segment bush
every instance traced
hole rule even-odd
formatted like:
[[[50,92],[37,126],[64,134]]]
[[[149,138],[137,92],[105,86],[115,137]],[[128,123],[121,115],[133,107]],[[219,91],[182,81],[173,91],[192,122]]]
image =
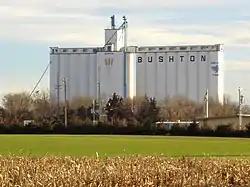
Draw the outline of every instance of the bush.
[[[186,129],[179,124],[174,124],[171,129],[170,131],[170,135],[177,136],[182,136],[187,134],[187,133]]]
[[[245,137],[249,136],[249,128],[244,131],[234,130],[230,124],[224,125],[220,125],[214,130],[207,128],[201,128],[195,123],[190,124],[188,127],[182,126],[179,124],[174,124],[170,131],[166,131],[163,127],[156,129],[150,129],[144,126],[125,126],[117,124],[99,122],[98,124],[94,125],[89,121],[79,124],[70,124],[66,127],[61,123],[55,123],[42,125],[36,124],[31,124],[24,126],[25,125],[13,124],[12,125],[2,124],[0,126],[0,134],[108,134],[131,135],[160,135],[183,136],[206,136],[229,137]]]
[[[246,126],[246,135],[249,136],[250,136],[250,124],[249,122]]]
[[[218,125],[215,131],[216,136],[223,137],[228,137],[233,133],[232,124],[225,124],[227,125],[222,124],[220,125]]]
[[[196,122],[195,120],[194,122],[189,125],[187,129],[187,135],[195,136],[200,135],[200,130],[199,126]]]

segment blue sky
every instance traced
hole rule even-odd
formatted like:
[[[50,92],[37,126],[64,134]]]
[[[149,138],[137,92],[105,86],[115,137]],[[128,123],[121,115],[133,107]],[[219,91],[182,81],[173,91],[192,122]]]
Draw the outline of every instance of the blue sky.
[[[49,46],[56,46],[64,47],[102,46],[104,43],[104,28],[108,27],[110,23],[110,16],[115,14],[119,22],[124,14],[128,17],[129,25],[129,45],[164,45],[187,44],[208,44],[223,43],[225,46],[225,91],[233,100],[237,99],[237,86],[243,87],[247,103],[250,103],[250,84],[247,83],[250,78],[250,14],[249,10],[250,4],[250,0],[191,0],[187,1],[179,0],[157,0],[151,1],[135,0],[128,0],[124,1],[118,0],[93,0],[89,1],[75,0],[68,1],[64,0],[37,0],[33,1],[25,0],[0,0],[0,21],[1,25],[0,34],[0,49],[1,53],[0,58],[0,72],[1,76],[0,85],[0,95],[12,92],[31,91],[49,62]],[[40,84],[38,89],[48,89],[48,72]]]

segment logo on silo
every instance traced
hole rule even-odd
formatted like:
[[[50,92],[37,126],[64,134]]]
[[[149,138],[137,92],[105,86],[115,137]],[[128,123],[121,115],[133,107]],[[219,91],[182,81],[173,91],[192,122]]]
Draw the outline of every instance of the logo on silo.
[[[211,69],[213,72],[213,76],[218,76],[219,67],[218,63],[214,63],[216,62],[212,63],[210,64],[212,64]]]
[[[108,66],[112,66],[113,65],[113,61],[115,61],[111,58],[106,58],[105,61],[105,65]]]

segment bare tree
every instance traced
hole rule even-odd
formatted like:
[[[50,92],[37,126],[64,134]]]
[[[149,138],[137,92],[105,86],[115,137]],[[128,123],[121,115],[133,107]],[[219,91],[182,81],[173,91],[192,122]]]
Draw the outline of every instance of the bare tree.
[[[80,96],[76,97],[75,97],[69,102],[70,108],[74,110],[77,109],[82,106],[87,107],[91,106],[93,102],[93,98],[89,97]]]
[[[221,116],[225,116],[234,115],[238,113],[238,107],[236,103],[232,102],[228,96],[224,96],[224,102],[222,103],[211,98],[209,98],[209,116],[212,117]]]
[[[201,105],[182,96],[177,96],[175,97],[166,99],[164,104],[162,105],[160,114],[162,119],[171,121],[182,120],[192,120],[196,117],[198,116],[199,118],[203,114],[203,110]]]
[[[10,118],[14,119],[19,122],[25,119],[25,118],[29,118],[31,117],[32,103],[32,99],[30,98],[28,93],[24,92],[20,93],[10,94],[8,94],[3,97],[2,102],[3,107],[9,115]]]
[[[50,97],[48,92],[46,91],[41,91],[35,94],[34,95],[32,99],[32,109],[34,116],[34,117],[36,120],[40,120],[45,119],[43,118],[49,119],[54,115],[52,114],[56,111],[56,107],[50,102]]]
[[[0,107],[0,124],[2,124],[6,123],[7,117],[8,119],[8,114],[4,108],[2,107]]]

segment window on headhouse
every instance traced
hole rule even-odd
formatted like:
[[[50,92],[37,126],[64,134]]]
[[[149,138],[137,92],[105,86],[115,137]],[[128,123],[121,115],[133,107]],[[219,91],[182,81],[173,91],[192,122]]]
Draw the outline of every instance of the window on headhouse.
[[[201,49],[208,49],[210,47],[206,46],[201,46]]]
[[[169,50],[176,50],[176,47],[169,47]]]
[[[188,48],[186,47],[180,47],[180,50],[186,50]]]
[[[110,53],[112,48],[111,47],[111,46],[108,46],[107,49]]]

